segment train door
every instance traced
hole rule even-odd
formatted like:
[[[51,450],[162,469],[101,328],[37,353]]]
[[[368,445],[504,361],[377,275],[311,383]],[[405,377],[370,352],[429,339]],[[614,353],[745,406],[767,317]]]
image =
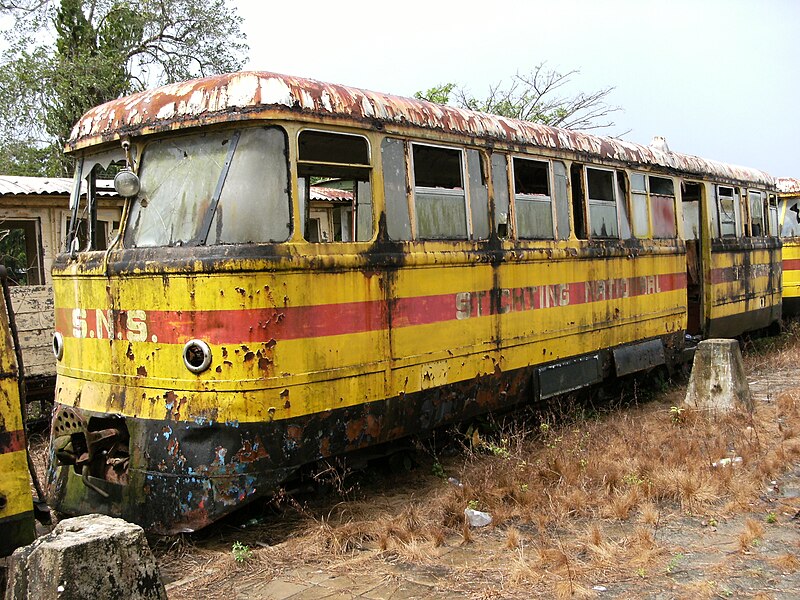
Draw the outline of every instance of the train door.
[[[692,335],[701,334],[703,329],[703,292],[702,285],[703,281],[702,260],[702,237],[701,216],[703,212],[701,208],[704,187],[701,183],[684,181],[682,185],[682,201],[683,227],[686,244],[687,296],[688,316],[687,320],[687,332]]]

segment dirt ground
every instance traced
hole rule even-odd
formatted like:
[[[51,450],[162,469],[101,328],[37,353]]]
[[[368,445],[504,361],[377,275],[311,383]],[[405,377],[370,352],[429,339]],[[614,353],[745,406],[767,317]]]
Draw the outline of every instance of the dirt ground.
[[[800,382],[796,380],[800,338],[796,329],[776,341],[758,342],[745,348],[748,379],[756,404],[755,416],[735,424],[698,421],[678,409],[685,394],[686,381],[664,385],[655,379],[637,385],[665,388],[657,393],[634,387],[634,401],[561,423],[541,420],[533,435],[523,435],[506,424],[494,434],[467,433],[455,447],[424,445],[399,463],[381,462],[345,479],[332,470],[329,494],[291,498],[236,517],[198,534],[151,540],[170,599],[284,599],[539,598],[754,598],[759,599],[800,598]],[[494,522],[486,527],[467,527],[462,510],[473,507],[491,513]],[[628,462],[638,452],[653,455],[651,462]],[[676,458],[669,453],[684,444],[688,449]],[[670,465],[673,460],[686,462],[687,472]],[[716,429],[727,430],[715,441]],[[615,476],[613,464],[623,465]]]

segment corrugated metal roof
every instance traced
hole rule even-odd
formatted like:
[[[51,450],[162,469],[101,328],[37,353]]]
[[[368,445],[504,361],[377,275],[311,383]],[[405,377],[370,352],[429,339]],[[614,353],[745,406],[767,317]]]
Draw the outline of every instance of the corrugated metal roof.
[[[0,196],[26,196],[59,195],[70,196],[74,183],[73,178],[10,176],[0,176]],[[97,179],[97,195],[105,197],[114,197],[118,196],[113,187],[113,181]],[[81,192],[85,194],[85,181]]]
[[[34,177],[12,176],[0,176],[0,195],[43,195],[47,194],[62,195],[69,195],[72,189],[74,182],[72,178],[54,178]]]
[[[72,150],[125,136],[206,124],[271,116],[275,113],[306,114],[339,118],[359,122],[366,127],[416,127],[486,139],[576,152],[582,155],[670,168],[687,173],[701,174],[708,173],[720,178],[770,186],[774,185],[774,177],[762,171],[673,152],[663,147],[645,146],[613,138],[605,137],[446,106],[428,102],[313,80],[264,72],[238,72],[168,85],[112,101],[88,111],[74,127],[68,146]]]
[[[332,188],[316,186],[311,186],[310,191],[310,199],[320,201],[352,201],[354,196],[353,192]]]
[[[776,181],[778,190],[780,193],[787,194],[800,194],[800,180],[793,178],[778,178]]]

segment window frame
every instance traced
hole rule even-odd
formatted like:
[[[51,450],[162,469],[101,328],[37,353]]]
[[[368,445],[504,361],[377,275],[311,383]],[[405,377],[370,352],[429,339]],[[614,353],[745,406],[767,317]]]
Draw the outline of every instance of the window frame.
[[[512,211],[515,240],[557,240],[557,216],[555,210],[555,186],[553,160],[549,158],[536,158],[521,154],[511,154],[510,167],[511,171],[510,183],[512,190],[511,196],[513,200]],[[550,216],[550,236],[539,237],[530,236],[522,237],[520,233],[519,212],[516,205],[518,200],[539,204],[548,204]],[[515,160],[546,164],[547,176],[548,196],[541,195],[544,199],[540,199],[538,194],[530,194],[518,193],[516,189],[516,167]]]
[[[715,189],[717,212],[717,216],[720,238],[737,238],[741,236],[741,231],[740,224],[741,218],[737,209],[738,199],[735,186],[720,184],[716,184]],[[723,214],[726,214],[722,207],[722,197],[721,190],[726,189],[732,190],[729,197],[726,193],[725,197],[731,199],[733,214],[733,234],[728,234],[724,233],[723,228]],[[726,224],[730,222],[726,221]]]
[[[376,237],[375,221],[374,158],[371,140],[364,134],[319,127],[300,127],[295,134],[296,154],[293,164],[297,174],[298,188],[299,236],[303,241],[314,244],[343,243],[368,243]],[[316,242],[309,239],[310,231],[306,227],[311,218],[311,189],[314,185],[310,180],[315,175],[299,175],[302,166],[351,169],[356,173],[361,170],[367,173],[366,182],[369,186],[370,226],[370,235],[365,239],[359,240],[359,207],[366,203],[359,202],[359,191],[361,180],[357,177],[351,177],[354,184],[351,208],[356,229],[350,232],[351,241],[334,240],[333,218],[329,218],[331,231],[330,239],[324,239],[327,232],[322,230],[320,221],[319,238]],[[321,161],[301,159],[301,135],[309,132],[341,137],[357,138],[365,142],[366,163],[356,163]]]
[[[412,214],[412,238],[417,241],[467,241],[472,239],[471,220],[471,208],[469,198],[466,146],[452,146],[444,144],[434,144],[409,140],[407,147],[408,157],[407,161]],[[447,196],[463,196],[464,216],[464,235],[460,237],[420,237],[417,204],[417,198],[418,190],[427,191],[432,194]],[[414,150],[415,146],[425,147],[457,152],[459,156],[459,169],[462,188],[459,195],[458,188],[443,188],[423,186],[417,186],[416,181]]]
[[[585,197],[587,213],[588,239],[613,240],[619,240],[621,233],[620,213],[617,174],[616,168],[598,166],[591,164],[585,164],[583,167],[583,174],[585,190]],[[613,235],[604,236],[594,235],[593,230],[592,207],[597,203],[614,204],[616,230]],[[613,201],[598,198],[596,199],[591,198],[589,186],[589,170],[611,173],[612,178],[611,183],[611,190],[614,197]]]

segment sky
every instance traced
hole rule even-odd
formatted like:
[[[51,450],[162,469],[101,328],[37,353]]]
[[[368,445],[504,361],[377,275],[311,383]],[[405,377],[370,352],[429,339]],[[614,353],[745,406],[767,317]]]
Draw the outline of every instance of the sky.
[[[602,133],[647,145],[655,135],[666,137],[670,150],[764,170],[775,176],[800,177],[800,2],[793,0],[506,0],[491,2],[408,0],[267,2],[263,0],[232,0],[242,18],[250,53],[244,68],[282,73],[406,96],[445,82],[459,83],[479,98],[486,95],[490,85],[528,71],[540,63],[560,72],[577,71],[565,93],[590,92],[613,86],[606,102],[623,109],[612,116],[616,126]]]

